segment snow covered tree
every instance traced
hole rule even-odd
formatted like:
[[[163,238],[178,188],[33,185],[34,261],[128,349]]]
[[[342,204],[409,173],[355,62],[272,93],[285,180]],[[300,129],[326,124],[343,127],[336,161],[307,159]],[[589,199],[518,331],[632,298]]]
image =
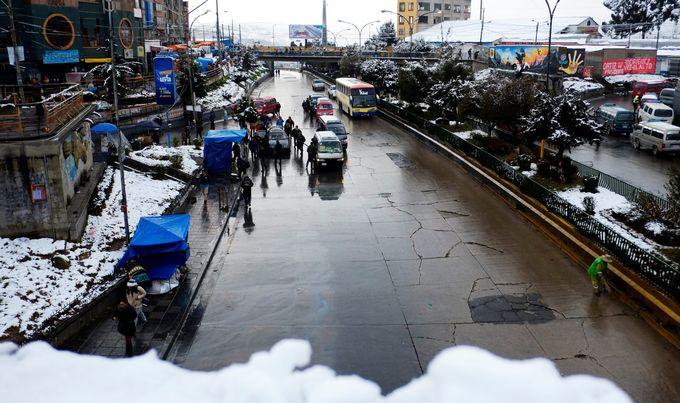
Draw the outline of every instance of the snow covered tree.
[[[366,47],[370,49],[377,50],[384,50],[391,46],[393,46],[399,42],[396,34],[396,30],[393,21],[388,21],[383,24],[379,29],[377,33],[370,38],[366,43]]]
[[[434,66],[433,73],[433,79],[441,82],[445,82],[451,80],[458,80],[469,81],[475,78],[474,77],[471,68],[467,65],[450,58],[446,58],[439,62]]]
[[[434,51],[434,46],[431,44],[420,39],[407,42],[401,42],[397,44],[393,47],[393,53],[430,53]]]
[[[445,59],[434,66],[432,70],[432,81],[436,84],[433,84],[427,96],[427,103],[430,104],[434,111],[450,117],[454,117],[458,120],[462,120],[465,116],[464,113],[468,111],[467,108],[460,108],[462,101],[466,98],[470,97],[474,88],[472,81],[474,77],[470,68],[466,65],[458,63],[452,59]]]
[[[409,102],[422,102],[425,98],[431,86],[430,79],[431,75],[429,69],[419,62],[407,62],[400,70],[398,76],[398,80],[399,94],[402,101]]]
[[[342,76],[346,76],[355,77],[360,73],[360,68],[362,61],[362,59],[357,47],[356,46],[352,46],[347,48],[344,52],[339,64],[340,68],[340,72]]]
[[[562,160],[564,152],[585,143],[592,144],[601,140],[601,125],[594,121],[588,113],[588,107],[586,103],[572,93],[567,93],[554,97],[544,93],[538,93],[535,106],[523,120],[525,140],[529,143],[540,140],[545,140],[557,148],[557,157]]]
[[[374,85],[379,92],[385,94],[392,94],[396,92],[398,88],[398,79],[399,69],[395,63],[390,60],[374,59],[370,59],[363,62],[360,67],[361,76],[363,80]]]
[[[677,21],[680,17],[678,0],[605,0],[604,5],[612,11],[611,20],[610,25],[615,25],[610,28],[606,25],[603,25],[603,29],[610,32],[615,36],[622,37],[626,37],[631,33],[642,33],[642,38],[651,30],[668,20]]]
[[[127,83],[127,79],[135,76],[137,70],[141,65],[136,62],[122,62],[116,62],[115,69],[116,87],[119,98],[124,98],[131,90]],[[113,100],[113,92],[112,67],[112,63],[106,63],[94,67],[84,75],[84,80],[89,80],[94,79],[99,80],[103,80],[103,86],[106,91],[106,98],[109,100]]]

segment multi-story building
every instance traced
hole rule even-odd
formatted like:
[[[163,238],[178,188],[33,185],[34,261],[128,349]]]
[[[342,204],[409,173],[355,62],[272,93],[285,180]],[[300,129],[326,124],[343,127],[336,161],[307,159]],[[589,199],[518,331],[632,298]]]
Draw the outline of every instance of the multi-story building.
[[[413,33],[417,33],[443,21],[466,20],[470,18],[471,12],[471,0],[431,0],[427,1],[405,0],[397,0],[397,12],[399,15],[397,19],[397,33],[399,38],[403,40]]]

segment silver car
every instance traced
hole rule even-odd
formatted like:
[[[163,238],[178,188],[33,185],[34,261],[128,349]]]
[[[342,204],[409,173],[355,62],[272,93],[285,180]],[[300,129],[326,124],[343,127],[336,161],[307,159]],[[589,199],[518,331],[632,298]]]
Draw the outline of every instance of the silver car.
[[[281,144],[285,152],[290,152],[291,148],[289,138],[282,127],[278,126],[273,126],[268,133],[269,137],[269,144],[272,151],[274,150],[277,140]]]

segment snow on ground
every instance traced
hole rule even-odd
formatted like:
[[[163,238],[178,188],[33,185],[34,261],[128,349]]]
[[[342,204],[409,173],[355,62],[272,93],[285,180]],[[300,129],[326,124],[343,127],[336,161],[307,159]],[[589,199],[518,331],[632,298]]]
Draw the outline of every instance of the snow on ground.
[[[617,233],[638,246],[646,250],[654,249],[654,245],[644,239],[639,238],[632,234],[629,229],[625,228],[621,224],[608,218],[608,213],[615,212],[619,212],[624,213],[632,210],[635,206],[624,197],[600,186],[597,193],[593,193],[581,192],[579,188],[574,188],[558,192],[556,194],[571,204],[584,210],[583,201],[584,197],[592,197],[595,202],[595,213],[594,218]]]
[[[196,150],[194,146],[164,147],[163,146],[153,145],[137,151],[133,151],[130,156],[135,160],[149,166],[162,166],[169,167],[171,164],[169,158],[174,155],[178,155],[182,156],[182,171],[192,176],[200,167],[194,158],[202,158],[202,149]]]
[[[485,69],[481,70],[474,74],[474,79],[478,81],[481,81],[486,80],[492,77],[495,73],[494,69],[490,68]]]
[[[579,93],[593,91],[604,90],[604,86],[596,82],[574,78],[570,78],[568,79],[564,79],[563,84],[565,90],[570,91],[578,92]]]
[[[657,235],[660,234],[667,229],[666,225],[662,223],[654,221],[653,221],[646,223],[645,228],[649,231]]]
[[[471,130],[473,131],[468,131],[454,132],[452,133],[459,137],[465,140],[470,140],[474,135],[487,136],[488,136],[488,134],[480,130]]]
[[[665,81],[666,77],[660,75],[648,74],[626,74],[622,75],[617,75],[605,77],[605,80],[611,84],[624,83],[628,83],[638,81]]]
[[[0,339],[22,335],[30,337],[34,332],[40,330],[50,318],[63,313],[70,307],[81,306],[90,301],[108,288],[114,280],[112,276],[114,264],[123,254],[121,241],[124,237],[123,218],[120,208],[121,192],[119,171],[108,168],[98,186],[96,200],[105,200],[101,215],[90,215],[82,242],[74,243],[49,239],[0,238],[0,328]],[[178,196],[184,185],[179,182],[167,180],[153,180],[148,176],[130,171],[125,174],[131,232],[135,229],[140,217],[161,214],[174,198]],[[66,270],[58,269],[50,262],[53,255],[60,255],[69,260],[71,266]],[[110,187],[110,194],[106,191]]]
[[[246,90],[242,87],[232,81],[229,80],[220,87],[210,92],[205,96],[198,99],[199,104],[202,106],[203,110],[212,110],[222,108],[223,106],[231,104],[235,102],[245,94]]]
[[[270,351],[254,353],[246,364],[237,364],[212,372],[186,370],[158,358],[154,351],[131,359],[111,359],[56,350],[44,342],[34,342],[20,348],[10,343],[0,344],[0,388],[3,392],[3,400],[10,402],[88,402],[109,403],[187,402],[312,403],[415,403],[473,402],[480,403],[516,402],[533,403],[629,403],[633,400],[611,381],[587,375],[561,376],[554,364],[546,359],[508,360],[476,347],[464,346],[450,348],[439,353],[429,365],[426,373],[386,396],[382,396],[379,385],[355,375],[338,375],[330,368],[318,365],[309,367],[312,352],[309,342],[300,340],[283,340],[272,347]]]

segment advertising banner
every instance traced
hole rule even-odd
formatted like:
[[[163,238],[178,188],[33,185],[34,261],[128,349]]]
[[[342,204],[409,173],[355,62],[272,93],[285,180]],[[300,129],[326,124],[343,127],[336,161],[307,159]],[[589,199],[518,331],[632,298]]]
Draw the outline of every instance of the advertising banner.
[[[489,67],[509,70],[538,73],[546,73],[548,58],[548,48],[543,46],[535,46],[513,45],[511,46],[496,46],[490,49]],[[551,71],[557,72],[557,54],[558,48],[553,48],[551,53],[553,59]]]
[[[154,60],[154,72],[156,92],[156,101],[158,105],[173,105],[175,102],[177,97],[176,88],[176,79],[174,67],[174,59],[169,57],[156,57]]]
[[[616,59],[607,59],[603,61],[602,70],[602,76],[606,76],[627,74],[654,74],[656,67],[656,57],[650,57],[648,58],[638,58]]]
[[[559,71],[566,76],[572,76],[583,77],[584,73],[585,49],[574,49],[560,48],[559,53]]]
[[[317,40],[322,38],[323,32],[323,25],[306,25],[297,24],[293,25],[289,25],[289,37],[292,39],[300,39]]]
[[[43,53],[43,64],[59,64],[78,63],[80,62],[79,53],[80,52],[76,49],[72,50],[45,50]]]

